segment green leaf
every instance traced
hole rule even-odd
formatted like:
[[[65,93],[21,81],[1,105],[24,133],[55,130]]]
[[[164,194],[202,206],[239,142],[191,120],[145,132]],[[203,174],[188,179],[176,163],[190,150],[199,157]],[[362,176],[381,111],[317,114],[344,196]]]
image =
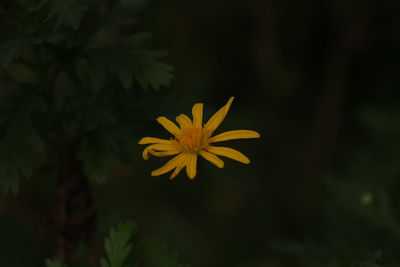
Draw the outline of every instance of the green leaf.
[[[173,78],[172,72],[174,69],[173,67],[167,64],[159,62],[153,60],[149,54],[147,58],[144,57],[142,63],[144,67],[143,67],[142,71],[138,71],[133,75],[139,83],[143,89],[147,90],[148,88],[152,88],[156,90],[159,90],[161,86],[169,86],[170,82]]]
[[[46,267],[68,267],[68,265],[62,263],[58,260],[56,259],[52,260],[48,259],[45,261]]]
[[[99,184],[101,184],[108,180],[110,167],[111,168],[116,160],[113,150],[113,145],[112,140],[107,139],[103,136],[92,136],[91,138],[87,138],[83,143],[80,149],[78,157],[84,162],[84,169],[85,173],[88,177],[92,178]]]
[[[3,126],[6,130],[5,134],[0,138],[0,187],[2,187],[4,194],[11,190],[13,193],[17,193],[21,176],[30,177],[32,172],[34,158],[36,153],[44,149],[44,145],[43,141],[34,128],[30,120],[31,108],[31,103],[27,103],[21,100],[21,103],[8,114],[9,120],[5,122]]]
[[[95,79],[101,79],[104,75],[104,70],[100,62],[106,66],[108,70],[116,74],[125,89],[131,89],[134,78],[142,89],[146,90],[150,88],[157,90],[162,86],[168,86],[174,77],[172,73],[174,69],[169,65],[158,61],[159,58],[168,54],[164,51],[155,51],[147,48],[147,44],[150,38],[150,34],[136,34],[123,40],[118,43],[89,49],[88,53],[90,61],[89,66],[97,65],[100,68],[90,68],[89,72],[96,89],[101,82]]]
[[[87,6],[80,3],[76,0],[44,0],[37,5],[43,5],[43,1],[47,3],[50,9],[49,16],[45,19],[48,20],[54,17],[56,18],[56,24],[55,29],[59,28],[61,25],[70,26],[75,29],[79,26],[84,11],[87,10]]]
[[[100,264],[102,264],[99,266],[104,267],[110,267],[110,266],[107,261],[103,258],[100,260]]]
[[[131,251],[132,245],[128,242],[131,238],[133,233],[136,229],[136,225],[132,222],[120,223],[116,228],[112,228],[110,234],[109,238],[106,239],[105,244],[105,248],[108,259],[108,263],[105,259],[101,259],[101,267],[123,267],[126,260]]]

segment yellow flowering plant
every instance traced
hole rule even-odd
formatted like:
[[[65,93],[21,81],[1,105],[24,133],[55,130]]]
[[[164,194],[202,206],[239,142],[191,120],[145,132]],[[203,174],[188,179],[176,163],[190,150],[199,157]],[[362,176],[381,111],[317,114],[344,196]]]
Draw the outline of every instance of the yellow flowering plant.
[[[259,138],[260,134],[255,131],[249,130],[235,130],[224,132],[218,135],[212,136],[214,132],[219,126],[225,118],[235,97],[231,97],[228,102],[209,119],[207,123],[203,125],[203,103],[196,103],[192,109],[193,121],[183,113],[176,117],[179,127],[175,123],[163,116],[158,117],[157,120],[166,130],[174,136],[169,140],[152,137],[144,137],[138,143],[144,145],[150,144],[143,151],[143,157],[146,161],[150,155],[161,157],[175,155],[177,155],[170,160],[162,167],[151,172],[151,176],[158,176],[174,170],[169,178],[174,179],[185,166],[187,175],[191,179],[195,179],[197,164],[197,156],[200,155],[221,169],[225,163],[217,156],[223,156],[240,162],[246,164],[250,163],[250,159],[240,152],[231,148],[211,145],[214,143],[236,139]]]

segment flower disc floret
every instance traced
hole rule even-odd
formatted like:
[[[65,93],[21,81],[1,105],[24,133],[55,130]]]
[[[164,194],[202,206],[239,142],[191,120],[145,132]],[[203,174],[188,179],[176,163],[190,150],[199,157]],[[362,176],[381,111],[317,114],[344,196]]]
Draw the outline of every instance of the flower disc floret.
[[[203,130],[199,128],[186,128],[188,129],[183,129],[180,134],[176,135],[175,139],[181,146],[183,151],[189,153],[197,153],[208,146],[208,137],[204,135]]]

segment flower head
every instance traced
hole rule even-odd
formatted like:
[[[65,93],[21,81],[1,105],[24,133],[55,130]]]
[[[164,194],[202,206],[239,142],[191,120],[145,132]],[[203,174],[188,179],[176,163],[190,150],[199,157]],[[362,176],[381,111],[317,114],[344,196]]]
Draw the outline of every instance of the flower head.
[[[226,105],[224,106],[211,117],[206,124],[203,125],[203,104],[199,103],[195,104],[192,109],[193,121],[187,116],[182,114],[176,117],[179,127],[173,122],[162,116],[156,119],[167,131],[171,133],[174,137],[169,140],[151,137],[145,137],[140,140],[138,144],[151,144],[143,150],[143,157],[146,161],[150,155],[161,157],[175,155],[177,155],[170,160],[162,167],[152,172],[151,175],[156,176],[164,174],[172,170],[171,179],[175,178],[182,169],[186,167],[186,171],[189,178],[192,179],[196,177],[197,156],[200,155],[221,169],[225,163],[217,156],[223,156],[247,164],[251,161],[240,152],[231,148],[225,147],[214,146],[213,143],[235,139],[252,138],[260,138],[259,133],[249,130],[237,130],[229,131],[213,136],[214,132],[222,122],[227,114],[235,97],[231,97]]]

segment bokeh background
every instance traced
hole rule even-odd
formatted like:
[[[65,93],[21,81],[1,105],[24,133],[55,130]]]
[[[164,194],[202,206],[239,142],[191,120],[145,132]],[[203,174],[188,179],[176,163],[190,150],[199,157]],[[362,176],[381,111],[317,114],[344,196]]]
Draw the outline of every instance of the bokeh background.
[[[155,46],[171,52],[165,61],[174,66],[176,78],[170,87],[156,92],[147,92],[149,99],[156,99],[153,108],[145,110],[149,121],[132,140],[131,150],[134,156],[129,163],[117,164],[111,171],[111,178],[106,184],[94,187],[94,199],[98,214],[98,235],[100,241],[112,225],[123,219],[132,219],[137,223],[142,234],[165,241],[179,256],[182,261],[191,263],[193,267],[262,267],[333,266],[361,266],[379,253],[385,253],[393,257],[399,256],[400,238],[399,218],[400,130],[400,80],[399,76],[400,48],[400,5],[399,1],[269,0],[162,1],[154,0],[142,3],[137,15],[137,30],[154,32]],[[193,103],[204,102],[206,119],[227,102],[230,96],[236,96],[231,110],[219,130],[250,129],[259,131],[261,139],[229,141],[225,145],[238,149],[252,160],[248,166],[227,159],[222,170],[200,159],[196,180],[190,180],[182,173],[172,181],[167,176],[151,177],[150,172],[163,164],[167,159],[153,158],[145,162],[141,157],[142,147],[136,144],[141,136],[170,137],[154,119],[161,115],[173,118],[181,113],[189,114]],[[26,244],[31,259],[44,255],[46,250],[31,244],[40,243],[40,227],[35,225],[51,198],[45,196],[51,185],[36,178],[23,181],[19,198],[12,196],[2,197],[1,213],[7,218],[2,221],[2,238],[8,234],[13,237],[0,251],[6,256],[14,242]]]

